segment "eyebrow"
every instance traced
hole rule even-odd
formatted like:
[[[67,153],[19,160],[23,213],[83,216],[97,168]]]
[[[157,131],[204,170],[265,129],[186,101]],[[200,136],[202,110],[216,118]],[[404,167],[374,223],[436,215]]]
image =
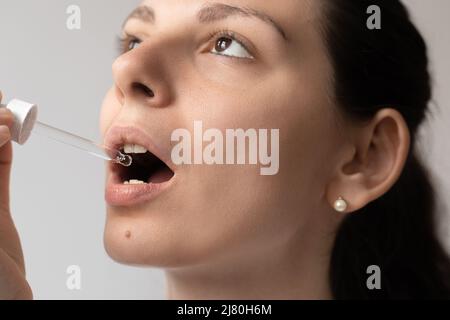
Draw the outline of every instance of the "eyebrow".
[[[197,14],[197,18],[200,23],[211,23],[217,21],[223,20],[232,16],[240,15],[240,16],[256,18],[274,27],[279,34],[287,41],[287,36],[284,30],[272,17],[265,13],[248,7],[240,7],[219,3],[212,3],[204,6]],[[155,12],[150,6],[139,6],[128,16],[123,25],[124,27],[128,21],[132,19],[138,19],[148,23],[155,23]]]
[[[207,5],[200,10],[198,14],[198,20],[202,23],[209,23],[225,19],[231,16],[240,15],[240,16],[257,18],[262,21],[269,24],[277,30],[281,35],[285,39],[287,39],[286,33],[280,25],[271,17],[265,13],[251,8],[233,6],[225,4],[217,3],[213,3],[215,4]]]
[[[154,11],[151,7],[147,6],[140,6],[133,10],[128,16],[123,24],[123,28],[126,25],[129,20],[134,19],[138,19],[144,22],[153,24],[155,21],[155,15]]]

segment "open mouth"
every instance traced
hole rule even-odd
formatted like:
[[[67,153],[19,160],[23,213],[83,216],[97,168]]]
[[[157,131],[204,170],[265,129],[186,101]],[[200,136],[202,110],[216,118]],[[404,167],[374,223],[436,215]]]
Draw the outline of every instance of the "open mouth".
[[[129,184],[133,185],[144,184],[160,184],[168,181],[172,179],[174,175],[174,173],[162,160],[142,146],[134,144],[127,144],[121,148],[120,152],[131,156],[133,160],[132,166],[126,167],[119,165],[114,165],[119,179],[122,184]]]

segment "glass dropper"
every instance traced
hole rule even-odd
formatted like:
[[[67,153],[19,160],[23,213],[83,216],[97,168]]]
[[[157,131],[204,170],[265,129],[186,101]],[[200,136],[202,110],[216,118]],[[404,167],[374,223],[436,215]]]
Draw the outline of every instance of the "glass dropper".
[[[32,132],[36,133],[56,141],[73,147],[88,153],[99,158],[119,164],[127,167],[131,166],[133,160],[131,156],[123,153],[119,150],[114,150],[105,146],[97,144],[89,140],[65,131],[48,125],[41,122],[37,121],[37,117],[38,109],[36,105],[21,100],[15,99],[5,106],[0,104],[0,108],[5,107],[13,113],[14,117],[14,123],[11,132],[12,136],[12,140],[21,145],[25,144]]]
[[[131,166],[132,162],[132,157],[123,153],[119,150],[115,150],[95,143],[94,142],[76,135],[51,126],[38,121],[36,121],[34,125],[33,132],[41,136],[44,136],[58,142],[65,144],[81,150],[101,159],[117,163],[127,167]]]

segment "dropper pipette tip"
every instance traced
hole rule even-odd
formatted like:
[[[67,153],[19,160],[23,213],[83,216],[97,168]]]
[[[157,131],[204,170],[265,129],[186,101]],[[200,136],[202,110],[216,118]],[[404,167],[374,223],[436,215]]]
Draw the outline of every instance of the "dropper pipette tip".
[[[129,155],[124,154],[120,152],[119,152],[114,162],[122,165],[123,166],[128,167],[132,165],[133,160],[131,156]]]

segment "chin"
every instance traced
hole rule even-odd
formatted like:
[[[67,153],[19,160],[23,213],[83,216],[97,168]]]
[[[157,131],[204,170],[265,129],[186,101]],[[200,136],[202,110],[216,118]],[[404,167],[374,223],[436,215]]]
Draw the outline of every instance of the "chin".
[[[158,241],[153,233],[155,239],[153,239],[149,236],[143,238],[137,234],[142,232],[133,227],[131,223],[124,223],[123,218],[112,218],[107,221],[104,233],[104,246],[107,253],[114,261],[122,264],[136,266],[164,266],[167,262],[168,253],[163,251],[158,244]],[[148,235],[153,234],[149,230]]]
[[[104,234],[104,246],[107,253],[114,261],[125,265],[145,267],[170,268],[176,268],[194,264],[203,258],[197,254],[190,254],[193,252],[188,250],[185,242],[179,240],[176,235],[170,234],[169,230],[158,227],[154,224],[132,217],[115,214],[107,218]]]

